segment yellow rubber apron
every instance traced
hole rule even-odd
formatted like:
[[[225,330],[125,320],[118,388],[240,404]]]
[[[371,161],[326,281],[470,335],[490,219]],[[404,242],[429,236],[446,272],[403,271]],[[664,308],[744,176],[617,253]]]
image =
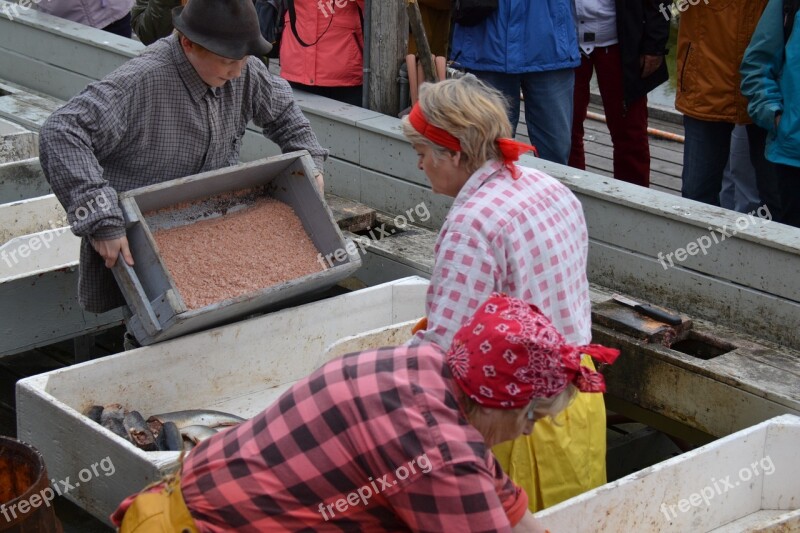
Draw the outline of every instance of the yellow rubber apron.
[[[125,513],[123,520],[118,531],[124,533],[199,533],[196,525],[184,501],[180,486],[180,472],[166,478],[164,487],[156,492],[146,492],[148,488],[138,494]]]
[[[553,505],[606,483],[606,419],[603,395],[598,393],[579,393],[570,405],[553,420],[547,418],[536,421],[532,434],[493,447],[493,451],[504,470],[514,482],[525,490],[529,498],[529,509],[534,512]],[[594,370],[594,364],[589,356],[584,356],[581,364]]]

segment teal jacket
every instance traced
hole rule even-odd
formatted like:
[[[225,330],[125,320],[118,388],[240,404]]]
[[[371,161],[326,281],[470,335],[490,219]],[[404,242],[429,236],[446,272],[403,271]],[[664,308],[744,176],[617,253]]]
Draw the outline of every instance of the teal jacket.
[[[769,132],[767,140],[766,156],[771,162],[800,167],[800,19],[800,12],[796,15],[792,34],[784,47],[783,0],[769,0],[746,51],[740,68],[742,80],[741,89],[744,96],[749,100],[748,111],[754,122]],[[775,128],[775,118],[778,113],[782,114],[779,127]]]

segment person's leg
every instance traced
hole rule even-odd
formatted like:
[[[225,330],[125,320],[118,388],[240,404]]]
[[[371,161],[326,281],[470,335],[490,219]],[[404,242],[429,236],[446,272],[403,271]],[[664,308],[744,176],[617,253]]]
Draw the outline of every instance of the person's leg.
[[[119,35],[125,37],[130,38],[132,37],[131,18],[130,12],[122,18],[110,24],[101,30]]]
[[[647,99],[644,95],[625,108],[622,63],[619,44],[594,50],[595,67],[607,123],[612,138],[614,178],[649,188],[650,162],[649,138],[647,131],[648,124]]]
[[[520,104],[520,75],[486,71],[477,71],[469,70],[468,72],[473,74],[484,82],[498,90],[505,96],[508,106],[508,117],[512,127],[512,134],[516,135],[516,131],[519,120]]]
[[[571,135],[571,147],[568,165],[585,171],[584,128],[584,122],[586,118],[590,97],[590,85],[593,69],[593,63],[592,56],[586,56],[581,53],[581,65],[575,69],[575,77],[573,97],[573,117]]]
[[[573,97],[575,74],[574,68],[552,71],[528,73],[521,75],[527,125],[530,141],[537,149],[540,158],[566,165],[569,159],[571,143],[571,131],[573,120]]]
[[[685,137],[682,180],[682,196],[691,199],[712,205],[719,206],[719,195],[721,188],[723,173],[729,158],[731,132],[734,126],[732,123],[707,121],[698,119],[685,115],[684,120]]]
[[[731,157],[729,157],[729,161],[726,165],[723,175],[723,179],[719,198],[721,207],[731,210],[735,210],[736,188],[734,181]]]
[[[773,220],[789,225],[800,228],[800,167],[791,166],[779,164],[774,165],[778,177],[779,187],[779,191],[781,195],[783,212],[781,219],[777,219],[773,213]]]
[[[731,143],[729,163],[730,175],[734,185],[734,209],[739,212],[748,213],[757,209],[761,204],[756,182],[755,172],[749,156],[749,145],[747,131],[745,125],[735,125],[731,137]]]
[[[749,147],[750,160],[755,172],[756,184],[761,205],[766,205],[774,220],[781,221],[785,208],[782,201],[777,172],[775,164],[767,160],[765,155],[766,147],[767,131],[754,124],[748,124],[746,128]]]

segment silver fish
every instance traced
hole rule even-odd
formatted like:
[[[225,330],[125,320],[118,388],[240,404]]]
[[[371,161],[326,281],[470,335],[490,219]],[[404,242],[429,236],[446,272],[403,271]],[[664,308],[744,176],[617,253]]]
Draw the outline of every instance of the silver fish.
[[[198,444],[209,437],[213,436],[218,432],[214,429],[206,426],[198,425],[191,425],[180,429],[181,434],[184,438],[189,440],[196,444]]]
[[[154,415],[148,418],[147,422],[160,421],[162,424],[166,422],[173,422],[180,429],[189,426],[196,425],[212,427],[227,426],[236,425],[246,420],[242,418],[228,413],[211,410],[196,410],[187,410],[171,412]]]

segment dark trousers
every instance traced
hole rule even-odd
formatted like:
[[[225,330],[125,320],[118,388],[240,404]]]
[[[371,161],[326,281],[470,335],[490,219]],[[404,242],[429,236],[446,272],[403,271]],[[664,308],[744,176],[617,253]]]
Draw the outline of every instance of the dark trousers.
[[[362,86],[338,87],[327,87],[307,85],[294,82],[289,82],[293,88],[305,91],[314,94],[332,99],[356,106],[361,107],[362,103]]]
[[[731,134],[734,127],[734,123],[703,120],[684,115],[685,142],[684,149],[684,160],[682,178],[682,196],[711,205],[720,206],[719,197],[724,171],[730,155],[730,146]],[[777,179],[775,165],[765,159],[765,148],[766,132],[754,124],[748,124],[747,129],[751,160],[755,173],[762,204],[766,204],[771,213],[780,213],[780,194],[777,188]]]
[[[775,164],[776,172],[778,179],[778,186],[781,198],[781,209],[776,215],[773,211],[773,220],[789,225],[800,228],[800,167],[791,166],[780,164]]]
[[[560,164],[566,164],[569,158],[570,140],[573,107],[572,96],[574,85],[574,69],[562,69],[552,71],[532,72],[517,74],[483,71],[469,71],[502,93],[508,102],[508,117],[512,127],[512,131],[516,133],[520,111],[520,89],[525,99],[525,117],[530,143],[536,147],[540,158]]]
[[[584,124],[590,99],[590,83],[593,71],[597,72],[597,78],[607,123],[611,136],[613,147],[613,161],[614,177],[620,180],[648,187],[650,172],[650,154],[649,150],[647,100],[646,96],[637,99],[626,109],[624,105],[624,96],[622,63],[619,45],[597,48],[588,56],[582,54],[580,66],[575,71],[574,105],[569,166],[585,170]]]
[[[130,12],[122,18],[106,26],[102,30],[119,35],[123,37],[132,38],[131,17]]]

